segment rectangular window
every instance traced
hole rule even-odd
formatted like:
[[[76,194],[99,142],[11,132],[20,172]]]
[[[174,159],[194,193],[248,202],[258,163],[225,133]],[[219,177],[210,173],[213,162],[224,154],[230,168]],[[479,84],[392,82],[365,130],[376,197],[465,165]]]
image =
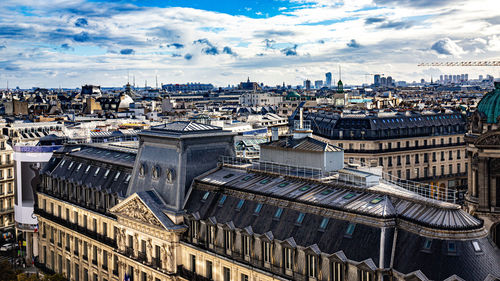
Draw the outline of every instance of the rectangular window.
[[[292,249],[287,247],[284,247],[284,263],[285,269],[290,270],[292,270]]]
[[[296,224],[302,224],[303,218],[304,220],[305,214],[303,213],[299,213],[298,218],[297,216]]]
[[[460,149],[459,151],[458,149],[456,153],[457,155],[457,159],[461,159]]]
[[[260,203],[258,203],[254,211],[255,214],[261,213],[260,212],[262,208],[262,204]]]
[[[419,154],[415,154],[415,164],[419,164]]]
[[[323,218],[321,223],[320,226],[320,230],[325,230],[328,224],[329,220],[329,218]]]
[[[338,262],[331,262],[330,265],[330,270],[331,278],[329,278],[333,281],[344,281],[344,273],[343,269],[344,265],[342,263]]]
[[[212,244],[213,245],[215,241],[216,230],[215,226],[209,226],[209,231],[207,232],[209,244]]]
[[[241,209],[245,201],[244,199],[240,199],[240,200],[237,205],[236,209],[239,210]]]
[[[226,250],[232,250],[232,242],[233,240],[232,235],[232,231],[228,230],[224,230],[224,241],[225,245],[224,245]]]
[[[222,197],[220,199],[218,204],[220,208],[222,205],[223,205],[227,197],[226,195],[222,195]]]
[[[229,268],[225,267],[223,269],[223,281],[230,281],[231,279],[231,273]]]
[[[248,275],[242,273],[241,276],[241,281],[248,281],[249,280]]]
[[[347,227],[345,235],[346,234],[347,236],[351,236],[353,233],[355,228],[355,224],[353,223],[349,223]]]
[[[191,262],[190,266],[190,270],[194,273],[196,273],[196,256],[194,255],[190,255],[191,257],[190,262]]]
[[[246,235],[244,235],[242,236],[243,252],[244,256],[249,257],[250,255],[250,236]]]
[[[316,278],[316,270],[317,272],[316,265],[316,256],[311,255],[307,255],[307,259],[308,275],[309,277]]]
[[[66,277],[69,279],[71,279],[71,263],[69,259],[67,259],[66,262]]]
[[[360,281],[373,281],[373,274],[369,272],[364,270],[360,270]]]
[[[264,262],[269,263],[271,262],[271,244],[269,242],[265,242],[264,240],[263,245],[263,252]]]
[[[210,280],[214,279],[213,278],[213,269],[212,269],[213,267],[212,262],[207,260],[206,263],[206,278]]]
[[[274,215],[274,219],[278,219],[280,218],[283,211],[283,210],[282,208],[278,208],[275,213]]]

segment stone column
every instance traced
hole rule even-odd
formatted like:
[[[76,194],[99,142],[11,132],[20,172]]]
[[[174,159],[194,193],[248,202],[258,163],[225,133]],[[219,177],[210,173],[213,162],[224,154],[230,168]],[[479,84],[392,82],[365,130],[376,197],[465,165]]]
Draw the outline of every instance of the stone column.
[[[38,247],[38,237],[39,233],[37,232],[33,234],[33,256],[35,257],[39,256]]]
[[[32,253],[32,245],[33,233],[27,231],[26,234],[26,263],[31,266],[33,254]]]

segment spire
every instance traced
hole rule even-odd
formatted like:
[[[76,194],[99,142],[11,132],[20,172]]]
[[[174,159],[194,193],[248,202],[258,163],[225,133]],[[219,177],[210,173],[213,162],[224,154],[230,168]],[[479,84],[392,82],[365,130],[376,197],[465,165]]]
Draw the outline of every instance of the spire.
[[[249,77],[247,77],[247,83],[250,83]]]

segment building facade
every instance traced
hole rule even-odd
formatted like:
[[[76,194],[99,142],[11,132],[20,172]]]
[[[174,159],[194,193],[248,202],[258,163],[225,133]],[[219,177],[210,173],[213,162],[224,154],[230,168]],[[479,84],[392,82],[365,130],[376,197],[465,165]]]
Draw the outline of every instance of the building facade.
[[[38,191],[36,213],[40,225],[39,258],[40,266],[64,274],[69,280],[100,281],[132,279],[136,281],[179,280],[240,280],[244,281],[299,280],[360,280],[364,281],[401,280],[491,280],[500,275],[500,265],[494,263],[500,258],[500,252],[489,243],[482,222],[462,210],[456,205],[420,197],[414,194],[397,193],[388,186],[363,187],[326,179],[311,178],[305,174],[279,173],[286,165],[277,163],[275,169],[250,167],[243,163],[218,161],[222,155],[234,156],[233,134],[212,126],[190,122],[176,122],[155,127],[141,133],[138,147],[132,143],[67,146],[55,153],[44,169]],[[328,144],[320,141],[301,142],[300,151],[329,151]],[[271,143],[267,149],[297,149],[292,144],[283,146]],[[482,265],[468,268],[461,264]]]
[[[464,138],[466,130],[466,122],[465,117],[458,113],[431,113],[425,114],[393,113],[376,115],[362,112],[342,115],[330,112],[318,112],[316,113],[305,113],[305,119],[310,120],[314,133],[327,139],[334,145],[344,148],[346,161],[360,165],[381,166],[385,177],[403,181],[407,180],[424,182],[443,189],[450,188],[458,190],[461,201],[466,189],[468,164]]]
[[[8,139],[6,136],[0,137],[0,230],[5,230],[14,227],[14,190],[15,186],[14,177],[14,170],[13,151],[11,146],[7,142]]]

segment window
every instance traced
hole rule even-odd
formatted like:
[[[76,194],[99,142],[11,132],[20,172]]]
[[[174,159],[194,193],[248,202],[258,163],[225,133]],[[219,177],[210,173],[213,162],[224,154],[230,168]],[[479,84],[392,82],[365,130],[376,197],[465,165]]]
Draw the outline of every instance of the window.
[[[326,228],[328,224],[329,220],[329,218],[323,218],[321,223],[320,225],[320,229],[318,230],[323,231],[326,229]]]
[[[260,212],[262,208],[262,204],[260,203],[258,203],[254,211],[255,214],[261,213]]]
[[[285,182],[283,183],[281,183],[277,186],[281,188],[285,187],[291,183]]]
[[[423,248],[426,250],[430,250],[432,246],[432,240],[430,239],[426,239],[424,242]]]
[[[209,227],[209,231],[207,232],[208,238],[208,242],[213,245],[215,241],[216,230],[215,226],[211,225]]]
[[[472,244],[475,252],[480,252],[482,251],[478,241],[472,241]]]
[[[316,270],[317,272],[316,265],[316,256],[312,255],[307,255],[307,260],[308,276],[314,278],[316,278]]]
[[[242,273],[241,276],[241,281],[248,281],[249,280],[248,275]]]
[[[226,195],[222,195],[222,196],[219,201],[219,205],[218,203],[219,207],[221,207],[223,205],[227,197]]]
[[[444,161],[445,159],[445,154],[443,150],[441,153],[441,161]]]
[[[108,169],[107,169],[104,175],[104,178],[107,178],[109,174],[110,170]]]
[[[121,173],[119,170],[115,175],[115,176],[113,180],[113,181],[117,181],[117,180],[119,177]]]
[[[223,269],[223,281],[230,281],[231,279],[231,273],[229,268],[225,267]]]
[[[274,219],[279,219],[283,211],[283,210],[282,208],[278,208],[275,213],[274,215]]]
[[[240,200],[237,205],[236,209],[239,210],[241,209],[245,201],[244,199],[240,199]]]
[[[397,156],[397,165],[400,166],[401,164],[401,156]]]
[[[107,270],[108,266],[108,256],[107,251],[103,250],[102,251],[102,268],[106,270]]]
[[[100,170],[100,167],[97,167],[95,171],[94,176],[97,176]]]
[[[419,164],[419,154],[415,154],[415,164]]]
[[[453,254],[456,253],[457,249],[456,250],[456,245],[454,241],[449,241],[447,246],[448,250],[448,252]]]
[[[212,262],[207,260],[206,263],[206,278],[210,280],[214,279],[213,278],[213,269],[212,269],[213,267]]]
[[[432,155],[432,160],[433,162],[437,161],[436,154],[436,152],[433,152]]]
[[[208,191],[203,195],[202,199],[203,201],[207,200],[207,199],[210,194],[210,192]]]
[[[373,274],[368,271],[362,270],[360,270],[360,281],[373,281]]]
[[[292,270],[292,249],[287,247],[285,247],[283,248],[284,252],[284,266],[286,270]]]
[[[410,155],[406,155],[406,163],[407,165],[410,164]]]
[[[222,177],[225,179],[226,179],[230,178],[234,176],[234,174],[228,174]]]
[[[349,223],[346,230],[346,236],[351,236],[353,233],[355,229],[355,224],[353,223]]]
[[[303,213],[299,213],[298,218],[297,216],[296,224],[302,224],[303,218],[304,220],[305,214]]]
[[[330,270],[331,278],[329,278],[333,281],[343,281],[344,279],[344,265],[341,263],[332,261],[330,264]]]
[[[195,239],[199,238],[197,236],[199,232],[199,222],[195,220],[191,220],[191,238]]]
[[[261,184],[266,184],[270,182],[270,180],[268,179],[264,179],[259,182]]]
[[[224,244],[225,248],[227,251],[231,251],[232,250],[233,242],[232,231],[230,230],[224,230]]]
[[[242,237],[243,251],[243,255],[247,257],[250,256],[250,236],[246,235],[243,235]]]
[[[190,270],[194,273],[196,273],[196,256],[194,255],[190,255],[191,259],[190,260],[191,264],[190,265]]]
[[[270,263],[271,261],[271,246],[270,242],[263,241],[263,254],[264,262],[266,263]]]

